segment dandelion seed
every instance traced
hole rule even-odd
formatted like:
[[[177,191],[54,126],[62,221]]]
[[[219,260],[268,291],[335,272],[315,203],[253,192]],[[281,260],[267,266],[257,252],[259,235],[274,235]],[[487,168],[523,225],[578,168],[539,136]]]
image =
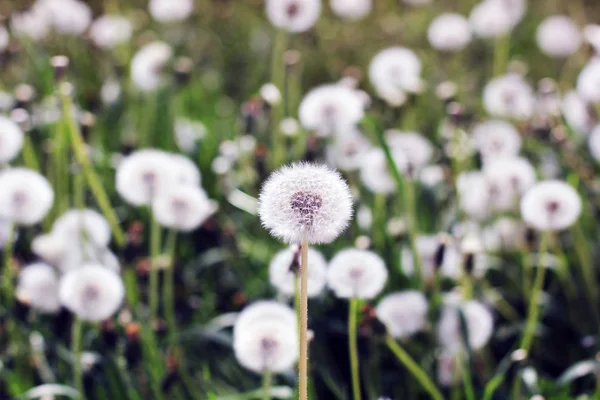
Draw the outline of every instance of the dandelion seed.
[[[50,266],[43,263],[36,263],[27,266],[20,271],[18,280],[18,284],[15,291],[17,299],[21,302],[42,313],[54,313],[58,311],[61,305],[58,297],[59,281],[56,271]]]
[[[269,265],[269,276],[271,284],[282,294],[290,296],[294,295],[296,277],[299,270],[300,254],[297,244],[277,253],[272,259]],[[308,248],[308,264],[307,268],[308,282],[307,293],[308,297],[315,297],[321,294],[326,284],[326,274],[327,262],[321,253],[314,249]]]
[[[579,217],[582,209],[582,204],[581,199],[576,191],[571,186],[564,182],[555,180],[541,181],[527,191],[521,200],[520,208],[523,220],[530,226],[537,230],[542,231],[550,230],[555,231],[566,229],[575,223]]]
[[[359,20],[367,16],[371,12],[372,8],[372,0],[330,0],[330,4],[332,12],[338,17],[354,21]]]
[[[24,137],[23,131],[21,129],[16,123],[6,117],[0,116],[0,164],[8,163],[14,159],[19,153],[23,145]]]
[[[44,177],[35,171],[24,168],[10,168],[0,173],[0,186],[2,189],[0,192],[0,218],[9,220],[16,224],[23,225],[33,225],[41,221],[49,211],[53,203],[54,197],[54,193],[51,186]]]
[[[483,94],[483,101],[487,112],[493,116],[521,120],[528,119],[533,115],[535,102],[535,98],[531,86],[520,76],[516,74],[508,74],[491,80],[485,87]]]
[[[200,226],[216,211],[217,207],[213,201],[209,200],[203,190],[196,186],[178,185],[158,195],[152,204],[152,208],[155,219],[163,226],[177,229],[186,232],[194,230]]]
[[[233,346],[237,360],[244,367],[258,373],[263,373],[267,371],[276,373],[283,372],[292,368],[298,359],[299,338],[296,317],[294,311],[282,304],[272,301],[259,301],[245,308],[240,314],[235,324],[233,332]]]
[[[459,14],[451,13],[444,13],[433,20],[429,26],[427,33],[428,39],[431,46],[438,50],[446,52],[453,52],[462,50],[470,43],[472,35],[469,23],[466,18]]]
[[[269,20],[275,27],[294,33],[304,32],[312,28],[317,21],[321,13],[321,0],[266,0],[266,13]]]
[[[158,41],[144,45],[133,57],[131,63],[131,79],[138,88],[143,91],[153,91],[159,88],[163,80],[163,71],[172,56],[173,52],[172,48],[168,44]]]
[[[193,0],[150,0],[149,5],[149,11],[152,17],[157,21],[163,23],[170,23],[183,21],[189,17],[193,10]]]
[[[360,178],[367,189],[374,193],[389,194],[395,192],[397,188],[396,183],[389,170],[385,154],[380,148],[371,148],[363,157],[360,170]],[[403,151],[395,150],[392,155],[395,164],[399,171],[405,171],[407,168],[407,161]]]
[[[392,47],[380,51],[372,60],[369,67],[369,78],[376,91],[378,96],[393,106],[400,106],[405,102],[406,98],[405,93],[416,93],[421,90],[422,84],[420,76],[421,72],[421,62],[412,50],[401,47]]]
[[[104,49],[112,49],[118,45],[128,41],[132,35],[133,27],[127,18],[119,16],[107,15],[103,15],[96,19],[91,26],[89,33],[91,39],[94,43],[97,46]]]
[[[109,318],[117,311],[121,304],[125,293],[123,283],[119,275],[101,265],[95,264],[87,264],[79,268],[66,273],[60,281],[59,296],[61,303],[80,318],[84,320],[95,321],[101,321]]]
[[[338,298],[348,298],[371,299],[378,295],[382,290],[387,280],[388,274],[384,261],[375,253],[367,250],[350,249],[346,249],[337,253],[335,257],[330,261],[327,276],[328,285]]]
[[[442,314],[438,326],[438,339],[444,351],[452,355],[456,354],[463,348],[462,344],[463,342],[460,325],[459,310],[463,313],[466,323],[466,329],[470,348],[474,350],[478,350],[484,347],[489,341],[493,333],[494,325],[493,317],[489,310],[480,302],[474,300],[461,303],[453,301],[447,301],[442,310]]]
[[[428,304],[424,295],[418,291],[405,291],[391,294],[384,297],[379,303],[376,308],[376,314],[378,318],[386,327],[390,335],[395,338],[400,339],[406,338],[420,331],[424,328],[427,321]]]
[[[543,53],[551,57],[558,58],[565,58],[575,53],[580,46],[582,40],[580,30],[572,19],[566,16],[552,16],[545,19],[538,27],[536,34],[537,45]]]
[[[268,229],[273,236],[291,244],[306,241],[314,244],[331,242],[346,228],[352,215],[352,196],[346,183],[338,173],[329,169],[325,166],[307,163],[300,163],[287,166],[272,174],[263,187],[259,199],[259,216],[264,227]]]

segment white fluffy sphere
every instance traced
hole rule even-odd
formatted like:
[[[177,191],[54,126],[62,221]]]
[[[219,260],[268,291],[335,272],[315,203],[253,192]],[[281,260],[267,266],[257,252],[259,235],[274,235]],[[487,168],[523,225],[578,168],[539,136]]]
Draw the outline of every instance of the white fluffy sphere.
[[[536,34],[537,45],[543,53],[551,57],[560,58],[565,58],[575,53],[581,45],[582,39],[580,31],[578,27],[572,19],[566,16],[552,16],[545,19],[538,27]]]
[[[472,37],[469,23],[466,18],[459,14],[451,13],[445,13],[435,18],[428,27],[427,35],[430,45],[439,51],[452,52],[462,50],[470,43]]]
[[[41,221],[49,211],[52,206],[54,198],[54,193],[52,188],[44,176],[34,171],[24,168],[11,168],[0,173],[0,210],[0,217],[21,225],[33,225]]]
[[[163,79],[163,70],[173,55],[173,50],[168,44],[158,41],[147,44],[136,52],[132,59],[130,68],[131,78],[134,84],[142,91],[153,91],[159,88]]]
[[[455,354],[463,348],[463,342],[460,325],[459,310],[461,310],[465,318],[469,345],[473,350],[478,350],[484,347],[489,341],[493,333],[494,325],[493,317],[490,311],[480,302],[473,300],[460,304],[447,304],[443,307],[441,318],[438,325],[438,339],[443,349],[450,354]]]
[[[170,23],[183,21],[190,16],[193,10],[194,3],[193,0],[150,0],[149,7],[150,13],[155,20],[162,23]]]
[[[600,57],[597,56],[591,59],[580,72],[577,81],[577,91],[584,101],[595,103],[600,103]]]
[[[204,191],[196,186],[180,185],[176,185],[158,195],[152,203],[152,209],[154,216],[159,223],[163,226],[186,232],[192,231],[202,225],[216,210],[216,204],[208,199]]]
[[[378,295],[383,289],[387,280],[388,274],[386,266],[383,260],[378,255],[371,251],[355,249],[349,249],[339,251],[330,262],[327,277],[328,285],[338,298],[350,298],[371,299]]]
[[[275,27],[291,32],[295,33],[307,31],[315,25],[321,13],[321,0],[266,0],[266,13],[269,20]]]
[[[483,94],[483,100],[486,111],[493,116],[522,120],[528,119],[533,115],[535,103],[535,98],[531,86],[520,76],[516,74],[508,74],[494,79],[485,86]]]
[[[550,230],[554,231],[566,229],[575,223],[579,217],[582,209],[582,202],[580,197],[576,191],[571,186],[564,182],[555,180],[541,181],[527,191],[521,200],[520,208],[523,220],[530,226],[541,231]]]
[[[0,164],[8,163],[14,159],[19,153],[23,145],[24,137],[23,131],[21,129],[17,124],[8,118],[0,115]]]
[[[333,12],[336,16],[346,19],[351,20],[357,20],[361,19],[365,17],[371,12],[372,8],[372,0],[330,0],[330,5]]]
[[[42,313],[56,313],[60,308],[60,303],[58,295],[59,283],[58,277],[56,271],[49,265],[42,263],[36,263],[27,266],[20,271],[18,279],[18,284],[15,291],[17,299],[21,302]]]
[[[478,124],[472,129],[471,134],[474,140],[476,146],[484,161],[488,161],[497,158],[511,157],[515,156],[519,153],[521,146],[521,137],[515,127],[511,124],[505,121],[499,120],[489,120]]]
[[[378,318],[386,327],[390,335],[398,339],[406,338],[420,331],[424,328],[427,321],[428,303],[424,295],[420,292],[411,290],[387,295],[380,301],[376,308],[376,314]]]
[[[96,19],[91,26],[89,33],[91,39],[94,43],[97,46],[104,49],[111,49],[120,44],[126,42],[131,38],[133,30],[131,22],[125,17],[109,15],[103,15]]]

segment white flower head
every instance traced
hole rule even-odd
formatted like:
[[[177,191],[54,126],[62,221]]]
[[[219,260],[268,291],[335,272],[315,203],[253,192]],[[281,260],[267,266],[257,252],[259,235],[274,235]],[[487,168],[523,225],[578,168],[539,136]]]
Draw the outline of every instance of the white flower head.
[[[171,155],[160,150],[148,149],[136,151],[125,158],[119,165],[116,172],[116,188],[119,194],[129,203],[137,206],[150,204],[155,197],[169,190],[170,187],[177,182],[178,176],[178,170]]]
[[[370,299],[376,297],[383,289],[387,280],[388,272],[385,263],[378,255],[371,251],[367,250],[362,250],[349,248],[338,252],[330,262],[327,277],[328,285],[338,298],[351,298]]]
[[[260,301],[252,304],[242,311],[235,322],[233,333],[233,346],[237,360],[244,367],[255,372],[260,373],[267,371],[278,373],[291,369],[298,359],[299,342],[296,315],[289,307],[274,301]]]
[[[282,294],[290,296],[294,295],[295,277],[294,268],[299,268],[299,265],[294,265],[300,261],[300,252],[298,246],[294,245],[277,253],[272,259],[269,265],[269,273],[270,283]],[[326,284],[326,275],[327,263],[321,252],[309,247],[307,260],[308,262],[307,270],[308,282],[308,288],[307,293],[309,297],[315,297],[321,294]]]
[[[492,116],[522,120],[528,119],[533,115],[535,103],[535,97],[531,86],[520,76],[516,74],[508,74],[494,79],[485,86],[483,94],[483,100],[486,111]]]
[[[469,17],[469,21],[472,30],[475,35],[482,38],[496,38],[506,34],[515,26],[519,23],[523,16],[526,8],[524,0],[483,0],[472,9]]]
[[[481,171],[468,171],[460,174],[457,178],[456,184],[459,195],[459,207],[470,217],[477,220],[485,219],[489,215],[490,209],[489,204],[490,198],[490,194],[485,176]]]
[[[439,165],[430,165],[424,167],[420,172],[419,177],[420,183],[426,186],[430,187],[434,187],[444,182],[446,175],[445,171],[443,166]]]
[[[8,31],[4,25],[0,25],[0,51],[4,51],[7,48],[10,41],[10,37]]]
[[[260,89],[260,93],[261,97],[264,101],[270,105],[276,105],[280,103],[282,98],[281,93],[277,86],[272,83],[268,83],[263,85]]]
[[[25,168],[11,168],[0,173],[0,210],[0,218],[6,219],[21,225],[33,225],[41,221],[49,211],[54,201],[54,193],[52,188],[46,179],[40,174],[32,170]]]
[[[600,161],[600,125],[596,125],[596,126],[592,131],[589,136],[588,143],[589,149],[591,154],[596,161]]]
[[[301,128],[299,122],[295,118],[289,117],[285,118],[280,122],[279,129],[285,136],[292,137],[297,136],[301,132]]]
[[[438,50],[446,52],[454,52],[464,49],[470,42],[472,37],[469,23],[466,18],[459,14],[451,13],[444,13],[435,18],[431,23],[428,28],[427,34],[428,40],[432,47]]]
[[[420,256],[423,275],[427,279],[431,278],[437,267],[440,274],[451,279],[457,279],[462,275],[461,260],[461,255],[455,240],[451,237],[447,235],[443,235],[443,239],[438,235],[419,235],[416,240],[417,250]],[[403,248],[401,253],[402,267],[405,274],[409,276],[413,276],[415,271],[413,254],[409,248]]]
[[[14,122],[8,118],[0,115],[0,164],[8,163],[14,159],[20,151],[22,147],[24,139],[24,134],[20,127]]]
[[[412,50],[402,47],[392,47],[383,50],[376,54],[372,60],[369,67],[369,78],[378,96],[393,106],[400,106],[406,101],[406,97],[405,93],[416,93],[420,91],[422,86],[421,77],[421,62]]]
[[[578,134],[586,134],[590,132],[595,123],[595,119],[591,111],[590,105],[579,95],[577,91],[573,90],[565,94],[562,100],[561,109],[564,117],[569,126]]]
[[[483,170],[490,193],[490,204],[497,210],[505,211],[515,208],[522,195],[536,183],[536,174],[534,169],[530,162],[524,158],[520,157],[507,157],[505,158],[497,158],[485,164]]]
[[[596,24],[589,24],[584,27],[583,34],[585,39],[594,49],[597,55],[600,55],[600,25]]]
[[[502,217],[497,219],[494,223],[483,231],[483,240],[486,250],[491,251],[507,250],[509,251],[518,249],[525,242],[525,226],[521,221],[507,217]]]
[[[580,72],[577,81],[577,91],[584,101],[595,103],[600,103],[600,57],[595,57],[589,61]]]
[[[386,327],[390,335],[396,338],[400,339],[408,337],[420,331],[424,328],[427,321],[428,304],[426,298],[421,292],[412,290],[408,291],[394,293],[386,296],[380,301],[376,308],[376,314],[378,318]]]
[[[207,132],[207,128],[202,122],[189,120],[184,118],[176,118],[174,130],[175,132],[175,140],[179,149],[186,153],[191,153],[196,150],[198,142],[206,136]]]
[[[471,134],[474,140],[475,144],[485,162],[496,158],[511,157],[515,156],[519,153],[521,146],[521,138],[518,132],[514,126],[506,121],[498,120],[489,120],[478,124],[473,128]]]
[[[482,303],[473,300],[457,304],[451,301],[446,301],[446,305],[443,308],[441,318],[438,325],[438,339],[444,351],[453,354],[458,353],[463,347],[463,341],[460,324],[459,309],[465,318],[466,326],[466,331],[470,348],[474,350],[478,350],[484,347],[489,341],[493,333],[494,323],[492,314]]]
[[[330,0],[330,5],[333,12],[338,17],[350,20],[357,20],[361,19],[365,17],[371,12],[372,8],[372,0]]]
[[[193,0],[150,0],[149,5],[149,10],[152,17],[157,21],[163,23],[170,23],[183,21],[190,16],[193,10],[194,3]]]
[[[332,84],[317,87],[309,91],[304,97],[299,107],[298,113],[300,121],[304,128],[309,130],[313,130],[320,136],[327,136],[337,134],[342,134],[347,131],[359,122],[364,117],[364,109],[362,101],[355,91],[342,85]]]
[[[80,35],[84,33],[90,24],[92,19],[92,12],[90,8],[85,2],[77,0],[39,0],[46,12],[50,13],[52,25],[56,31],[62,34],[75,35]]]
[[[537,45],[543,53],[551,57],[558,58],[565,58],[573,54],[577,51],[581,44],[582,39],[580,31],[578,27],[572,19],[566,16],[559,15],[546,18],[538,27],[536,34]]]
[[[111,49],[122,43],[126,42],[131,38],[133,30],[131,22],[125,17],[113,15],[103,15],[96,19],[91,26],[89,33],[91,39],[95,45],[103,49]]]
[[[44,234],[36,236],[32,241],[31,246],[32,252],[49,264],[56,266],[59,265],[67,251],[67,245],[64,237],[50,233],[51,234]]]
[[[312,244],[323,243],[330,243],[345,230],[352,215],[352,197],[348,185],[338,173],[322,165],[306,163],[297,163],[282,168],[272,174],[262,188],[259,199],[259,215],[263,226],[269,230],[272,236],[276,237],[287,243],[300,243],[305,240]]]
[[[80,268],[71,270],[64,275],[60,281],[59,296],[61,303],[80,318],[85,320],[94,321],[101,321],[110,318],[120,307],[124,297],[125,291],[123,283],[119,275],[104,266],[97,264],[86,264]]]
[[[555,231],[565,229],[574,224],[579,217],[582,209],[582,202],[580,197],[576,191],[571,186],[564,182],[556,180],[541,181],[527,191],[521,200],[520,206],[522,218],[527,224],[535,229],[542,231],[549,230]]]
[[[294,33],[303,32],[312,28],[316,23],[321,13],[321,0],[266,0],[266,13],[269,20],[275,27]]]
[[[216,204],[212,201],[208,199],[204,191],[200,188],[196,186],[184,185],[177,185],[158,195],[152,204],[152,210],[157,221],[163,226],[177,229],[186,232],[194,230],[203,224],[216,210]]]
[[[56,271],[49,265],[42,263],[34,263],[23,268],[19,273],[18,284],[16,288],[16,296],[19,301],[42,313],[54,313],[58,311],[61,305],[58,297],[59,281]]]
[[[403,132],[395,130],[389,130],[384,133],[388,144],[393,151],[399,151],[404,154],[406,161],[405,169],[409,176],[413,176],[419,172],[430,160],[433,153],[433,147],[429,141],[420,134],[413,132]]]
[[[327,147],[327,158],[329,164],[343,171],[353,171],[359,169],[362,163],[362,159],[371,146],[367,138],[359,131],[355,129],[351,132],[345,135],[337,137],[333,143]]]
[[[51,25],[51,15],[38,3],[34,3],[34,5],[28,10],[21,12],[16,12],[11,15],[11,25],[12,31],[16,36],[25,37],[37,42],[45,38],[49,33]]]
[[[364,156],[361,164],[360,173],[360,179],[367,189],[374,193],[390,194],[397,190],[396,182],[389,171],[387,160],[384,151],[379,148],[371,148]],[[399,171],[405,171],[407,168],[407,161],[403,151],[397,150],[393,150],[392,157],[394,162]]]
[[[52,235],[63,239],[66,244],[70,245],[78,245],[85,242],[97,247],[107,247],[110,241],[111,235],[110,227],[106,218],[95,210],[89,209],[77,210],[79,209],[72,209],[60,216],[54,223],[52,230]]]
[[[131,63],[131,78],[134,84],[142,91],[153,91],[159,88],[163,80],[163,71],[173,54],[173,50],[167,43],[156,41],[145,45],[133,56]]]
[[[185,156],[178,154],[170,154],[177,176],[176,183],[195,186],[200,186],[201,182],[201,177],[200,172],[198,168],[194,162],[189,158]]]

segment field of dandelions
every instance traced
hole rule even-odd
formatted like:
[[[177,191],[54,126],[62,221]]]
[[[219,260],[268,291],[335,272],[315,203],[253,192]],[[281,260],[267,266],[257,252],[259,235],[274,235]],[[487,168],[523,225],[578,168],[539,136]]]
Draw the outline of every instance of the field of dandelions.
[[[225,400],[413,400],[600,399],[600,178],[600,4],[593,0],[26,0],[0,1],[0,399]]]

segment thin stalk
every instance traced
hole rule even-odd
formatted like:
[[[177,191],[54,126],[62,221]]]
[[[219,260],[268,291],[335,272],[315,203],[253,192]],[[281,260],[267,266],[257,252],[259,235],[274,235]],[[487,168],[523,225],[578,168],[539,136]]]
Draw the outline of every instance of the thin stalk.
[[[534,284],[530,300],[528,314],[523,337],[521,343],[520,348],[528,352],[532,346],[535,334],[536,327],[539,320],[540,308],[538,304],[542,293],[546,270],[545,257],[549,243],[551,234],[549,231],[543,231],[538,252],[539,258]]]
[[[72,325],[71,340],[72,363],[72,367],[73,379],[75,388],[80,394],[80,399],[85,399],[84,389],[83,384],[81,364],[81,351],[82,325],[82,320],[76,316],[73,321]]]
[[[72,116],[72,100],[69,94],[64,90],[59,90],[62,104],[63,113],[68,123],[68,128],[70,132],[70,142],[77,161],[81,166],[91,191],[102,213],[109,223],[117,245],[121,248],[125,243],[125,235],[119,224],[119,220],[116,213],[112,207],[108,196],[90,161],[78,124]]]
[[[40,167],[37,158],[32,141],[31,142],[30,132],[25,132],[22,150],[22,155],[24,163],[28,168],[36,171],[40,171]]]
[[[307,294],[308,278],[307,270],[308,242],[309,241],[303,240],[301,247],[301,268],[300,272],[301,276],[300,299],[300,312],[301,316],[300,323],[300,346],[299,369],[299,400],[308,400],[308,337],[307,333],[308,327],[308,298]]]
[[[572,227],[572,232],[574,236],[574,246],[579,262],[579,266],[581,269],[581,273],[584,279],[586,291],[588,296],[589,304],[593,305],[592,307],[594,316],[598,323],[598,314],[595,305],[597,304],[598,296],[598,289],[593,266],[591,262],[591,252],[589,249],[587,240],[581,224],[578,222]]]
[[[149,294],[150,320],[151,322],[156,320],[158,314],[159,298],[159,281],[158,258],[160,250],[161,237],[160,226],[154,217],[154,215],[151,210],[150,233],[150,271]]]
[[[386,337],[386,343],[388,347],[396,357],[409,371],[430,395],[433,400],[445,400],[442,394],[431,379],[429,377],[412,358],[397,342],[389,333]]]
[[[169,331],[169,335],[172,339],[176,332],[175,306],[174,301],[174,260],[175,256],[177,232],[173,229],[169,233],[167,237],[167,243],[166,247],[169,260],[169,265],[165,272],[165,281],[163,287],[163,299],[165,310],[166,319]]]
[[[4,301],[8,309],[12,306],[14,299],[14,271],[12,263],[14,248],[14,241],[15,227],[11,222],[9,229],[6,242],[3,251],[4,258],[3,287]]]
[[[271,400],[271,392],[272,380],[272,376],[271,372],[267,369],[263,372],[263,380],[262,384],[263,400]]]
[[[403,191],[405,207],[405,217],[408,227],[409,240],[417,277],[418,277],[420,284],[424,284],[424,279],[420,254],[417,247],[417,242],[418,230],[416,218],[415,184],[413,179],[408,178],[404,182],[404,191]]]
[[[508,33],[496,39],[494,46],[493,71],[493,76],[496,77],[500,75],[505,71],[509,56],[510,36]]]
[[[359,359],[357,341],[357,316],[359,303],[359,299],[353,297],[350,301],[349,308],[348,327],[349,349],[353,396],[354,400],[361,400],[360,378],[359,371]]]
[[[469,356],[465,357],[465,362],[461,362],[465,372],[462,375],[465,396],[467,400],[475,400],[475,396],[473,387],[473,383]]]

